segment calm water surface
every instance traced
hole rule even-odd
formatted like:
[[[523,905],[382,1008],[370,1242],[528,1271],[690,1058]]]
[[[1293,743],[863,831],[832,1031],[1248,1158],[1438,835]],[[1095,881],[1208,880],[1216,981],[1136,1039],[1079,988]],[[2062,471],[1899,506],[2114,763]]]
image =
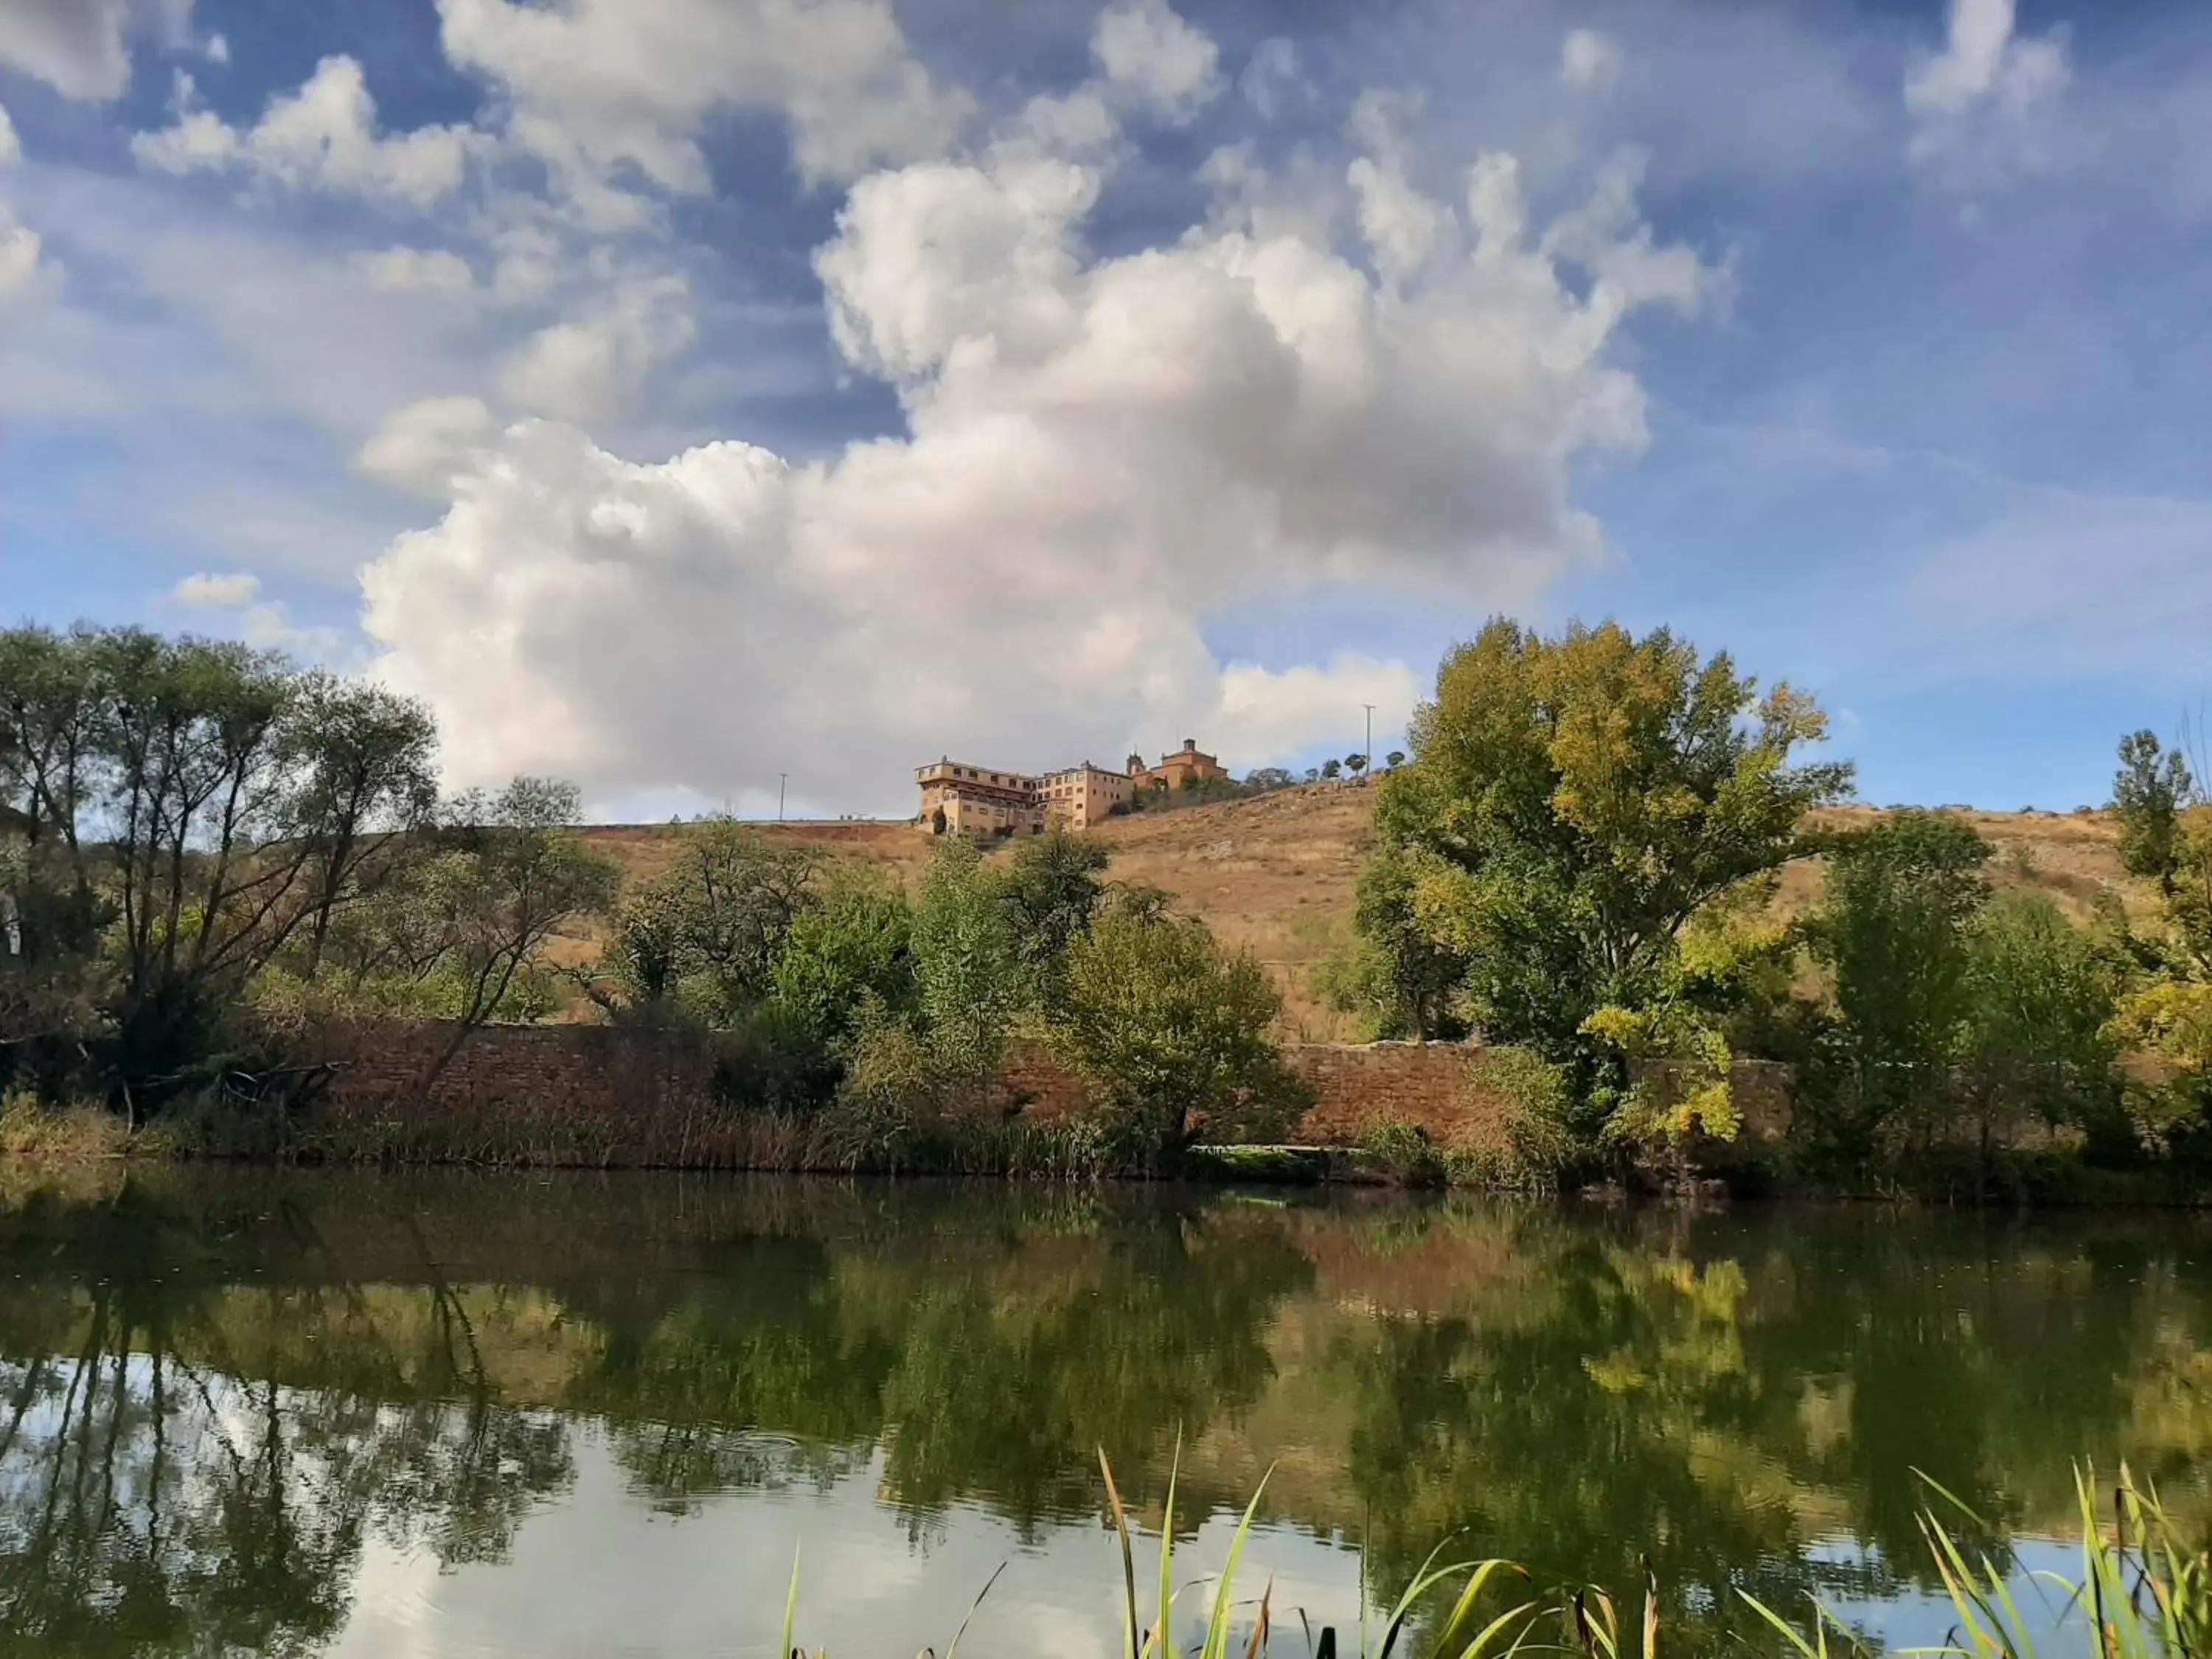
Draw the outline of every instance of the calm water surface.
[[[1246,1573],[1316,1623],[1356,1623],[1362,1539],[1370,1578],[1393,1590],[1443,1536],[1527,1561],[1545,1578],[1634,1585],[1649,1554],[1680,1650],[1719,1646],[1747,1589],[1778,1603],[1815,1594],[1894,1644],[1942,1636],[1913,1522],[1922,1468],[1970,1503],[2027,1565],[2060,1560],[2075,1458],[2132,1459],[2195,1523],[2212,1512],[2212,1235],[2187,1218],[2013,1219],[1744,1210],[1697,1218],[1342,1198],[1285,1202],[1192,1193],[1010,1191],[678,1178],[433,1178],[164,1172],[0,1187],[0,1654],[690,1656],[768,1652],[801,1547],[804,1640],[848,1656],[938,1652],[1002,1561],[963,1653],[1109,1656],[1118,1579],[1094,1458],[1102,1445],[1152,1522],[1180,1431],[1189,1572],[1218,1563],[1234,1512],[1272,1467]]]

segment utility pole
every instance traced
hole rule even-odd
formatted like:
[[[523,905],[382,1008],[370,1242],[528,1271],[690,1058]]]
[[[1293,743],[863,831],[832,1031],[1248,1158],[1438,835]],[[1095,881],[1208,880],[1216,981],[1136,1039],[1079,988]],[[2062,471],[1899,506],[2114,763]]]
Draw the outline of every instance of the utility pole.
[[[778,823],[783,822],[785,816],[785,798],[787,773],[779,773],[779,781]]]
[[[1363,775],[1371,773],[1373,767],[1372,738],[1372,715],[1375,707],[1372,703],[1363,703],[1365,718],[1364,746],[1362,752],[1364,764],[1362,769]]]

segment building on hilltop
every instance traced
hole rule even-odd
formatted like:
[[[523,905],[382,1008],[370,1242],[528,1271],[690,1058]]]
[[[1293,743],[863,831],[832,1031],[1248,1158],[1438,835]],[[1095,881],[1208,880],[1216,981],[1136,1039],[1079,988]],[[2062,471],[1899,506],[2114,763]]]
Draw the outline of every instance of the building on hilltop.
[[[1048,826],[1079,830],[1094,826],[1118,810],[1126,809],[1140,782],[1134,772],[1119,772],[1085,762],[1040,776],[953,762],[947,757],[915,770],[921,794],[920,822],[937,833],[989,836],[1040,833]],[[1211,765],[1211,757],[1197,757]]]
[[[1135,787],[1129,775],[1098,767],[1085,760],[1080,765],[1048,775],[1040,780],[1048,821],[1056,826],[1080,830],[1103,820],[1120,806],[1127,806]]]
[[[1180,750],[1164,755],[1158,765],[1147,768],[1139,754],[1129,755],[1126,769],[1134,789],[1176,789],[1201,780],[1229,777],[1214,756],[1199,750],[1194,738],[1185,738]]]
[[[1046,823],[1042,780],[1028,775],[955,763],[945,757],[917,769],[915,775],[921,796],[921,821],[937,832],[983,836],[1041,833]]]

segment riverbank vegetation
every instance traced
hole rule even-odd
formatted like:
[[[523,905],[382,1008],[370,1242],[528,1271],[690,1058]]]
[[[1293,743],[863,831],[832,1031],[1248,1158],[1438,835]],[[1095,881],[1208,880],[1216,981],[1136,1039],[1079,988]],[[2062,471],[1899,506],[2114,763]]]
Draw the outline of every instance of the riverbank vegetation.
[[[438,793],[435,726],[426,709],[380,687],[307,671],[242,646],[121,630],[21,629],[0,635],[0,892],[10,945],[0,977],[0,1074],[17,1144],[60,1143],[63,1125],[38,1125],[32,1103],[97,1103],[131,1127],[161,1123],[164,1145],[191,1146],[192,1125],[214,1126],[209,1146],[283,1150],[330,1076],[312,1060],[321,1031],[362,1019],[440,1020],[451,1033],[417,1081],[426,1090],[487,1021],[543,1017],[568,999],[618,1024],[685,1031],[713,1047],[724,1104],[756,1120],[763,1158],[834,1166],[1099,1173],[1170,1164],[1195,1137],[1278,1138],[1307,1100],[1270,1036],[1280,1001],[1270,978],[1151,890],[1108,881],[1102,848],[1060,833],[1032,839],[994,860],[964,841],[940,847],[914,892],[724,821],[700,825],[671,868],[623,896],[615,866],[580,836],[578,791],[560,781],[520,777],[497,792]],[[1098,1108],[1078,1124],[1007,1126],[977,1113],[1016,1035],[1054,1048],[1091,1083]],[[579,961],[573,937],[588,925],[606,936],[598,959]]]
[[[1310,1098],[1279,1051],[1280,982],[1152,887],[1114,878],[1097,837],[1042,835],[994,853],[950,841],[911,879],[720,820],[690,826],[649,878],[630,883],[581,830],[573,786],[523,777],[496,791],[440,792],[434,722],[409,699],[240,646],[118,629],[0,633],[0,1081],[16,1147],[101,1141],[40,1107],[92,1104],[169,1147],[374,1158],[502,1154],[475,1132],[314,1138],[326,1032],[367,1020],[440,1021],[448,1034],[416,1081],[426,1091],[484,1024],[562,1017],[686,1035],[713,1048],[730,1157],[775,1167],[1109,1173],[1176,1168],[1196,1140],[1279,1140]],[[1822,814],[1852,789],[1814,700],[1785,684],[1769,690],[1668,633],[1577,628],[1551,639],[1501,620],[1446,658],[1407,743],[1370,781],[1376,842],[1359,883],[1356,927],[1310,977],[1320,997],[1376,1036],[1484,1040],[1486,1085],[1509,1129],[1467,1146],[1378,1124],[1367,1164],[1408,1182],[1682,1184],[1721,1170],[1737,1184],[1844,1191],[2195,1193],[2212,1170],[2212,804],[2185,756],[2140,732],[2123,744],[2112,810],[2141,902],[2066,905],[1992,881],[1990,845],[1960,815],[1901,809],[1841,827]],[[1085,1081],[1091,1110],[1039,1115],[995,1085],[1016,1048],[1047,1050]],[[1742,1060],[1769,1060],[1790,1079],[1787,1135],[1743,1148]],[[1814,900],[1785,912],[1773,895],[1792,871],[1819,871]]]
[[[1707,657],[1662,629],[1638,638],[1611,624],[1546,638],[1503,620],[1448,656],[1409,735],[1413,757],[1376,783],[1377,849],[1361,878],[1357,933],[1316,975],[1334,1006],[1365,1013],[1376,1036],[1482,1037],[1522,1049],[1550,1073],[1523,1115],[1548,1161],[1573,1178],[1676,1178],[1741,1129],[1735,1066],[1744,1057],[1784,1063],[1794,1079],[1791,1133],[1762,1173],[1798,1187],[1997,1188],[2033,1161],[2149,1175],[2170,1192],[2195,1189],[2212,1163],[2212,809],[2186,761],[2144,732],[2124,742],[2113,803],[2130,872],[2155,884],[2156,902],[2139,916],[2107,900],[2078,920],[2047,897],[1998,893],[1986,875],[1991,847],[1959,815],[1900,809],[1860,828],[1819,830],[1817,811],[1850,793],[1851,768],[1826,757],[1826,720],[1814,701],[1785,684],[1764,692],[1723,654]],[[1824,870],[1817,902],[1785,920],[1771,902],[1784,867],[1802,862]]]

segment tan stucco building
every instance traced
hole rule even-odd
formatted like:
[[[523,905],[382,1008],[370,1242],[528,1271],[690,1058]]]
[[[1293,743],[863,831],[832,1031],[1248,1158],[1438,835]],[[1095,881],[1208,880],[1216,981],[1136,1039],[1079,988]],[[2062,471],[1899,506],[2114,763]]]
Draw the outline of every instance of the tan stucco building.
[[[1194,738],[1186,738],[1179,750],[1163,755],[1158,765],[1146,768],[1139,754],[1129,756],[1126,769],[1137,789],[1164,787],[1172,790],[1182,787],[1187,781],[1229,776],[1227,772],[1213,756],[1199,750]]]
[[[1041,833],[1048,825],[1080,830],[1098,824],[1140,791],[1181,789],[1186,781],[1227,777],[1214,757],[1199,750],[1194,739],[1185,739],[1181,749],[1163,756],[1158,766],[1146,767],[1139,755],[1131,755],[1121,772],[1087,762],[1039,776],[952,761],[948,757],[916,769],[922,825],[938,832],[985,836]]]
[[[1127,775],[1097,767],[1086,760],[1078,766],[1045,775],[1040,780],[1048,821],[1065,828],[1081,830],[1104,820],[1118,805],[1125,805],[1133,794],[1134,782]]]
[[[1045,826],[1046,814],[1041,779],[1032,775],[951,761],[947,757],[915,771],[921,798],[921,818],[925,826],[947,833],[983,836],[1040,833]]]

